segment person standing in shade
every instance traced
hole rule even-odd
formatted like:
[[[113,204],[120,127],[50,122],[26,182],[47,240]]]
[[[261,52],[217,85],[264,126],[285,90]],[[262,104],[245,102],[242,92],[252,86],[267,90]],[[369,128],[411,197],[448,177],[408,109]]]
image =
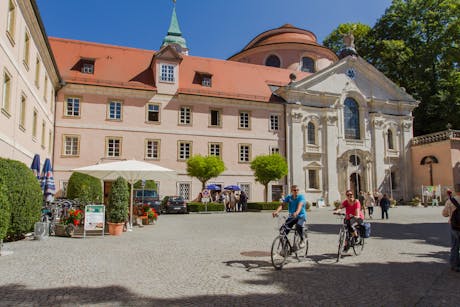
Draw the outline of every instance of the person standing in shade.
[[[242,190],[240,193],[239,204],[240,202],[241,207],[243,212],[247,210],[247,197],[246,193]]]
[[[455,211],[460,209],[460,197],[458,191],[456,196],[453,195],[451,190],[447,190],[447,194],[448,198],[445,203],[442,213],[443,217],[448,217],[449,219],[448,221],[450,225],[451,241],[450,264],[451,270],[455,272],[460,272],[460,228],[457,228],[452,222],[452,217]]]
[[[365,195],[363,191],[360,191],[359,194],[358,199],[361,205],[361,209],[363,213],[363,217],[365,218],[366,214],[365,197]]]
[[[383,194],[383,196],[380,201],[381,213],[381,214],[383,220],[385,216],[387,220],[389,218],[388,213],[388,211],[390,207],[390,201],[387,195],[388,194]]]

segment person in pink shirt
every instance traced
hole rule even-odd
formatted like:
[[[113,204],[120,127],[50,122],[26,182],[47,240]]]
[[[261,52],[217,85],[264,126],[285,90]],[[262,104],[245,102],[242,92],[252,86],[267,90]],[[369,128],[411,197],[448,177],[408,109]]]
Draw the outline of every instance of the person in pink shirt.
[[[352,191],[347,189],[346,194],[346,201],[345,199],[336,211],[337,212],[344,208],[346,214],[345,219],[347,222],[348,228],[350,232],[354,237],[358,237],[356,226],[363,224],[364,215],[361,209],[361,205],[358,199],[355,199]]]

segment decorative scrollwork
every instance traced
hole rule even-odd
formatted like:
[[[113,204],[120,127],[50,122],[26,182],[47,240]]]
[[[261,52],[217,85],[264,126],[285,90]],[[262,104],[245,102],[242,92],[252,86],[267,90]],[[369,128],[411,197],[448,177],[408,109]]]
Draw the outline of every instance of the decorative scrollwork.
[[[292,121],[298,123],[300,123],[302,119],[303,115],[304,114],[300,113],[292,112],[291,115]]]

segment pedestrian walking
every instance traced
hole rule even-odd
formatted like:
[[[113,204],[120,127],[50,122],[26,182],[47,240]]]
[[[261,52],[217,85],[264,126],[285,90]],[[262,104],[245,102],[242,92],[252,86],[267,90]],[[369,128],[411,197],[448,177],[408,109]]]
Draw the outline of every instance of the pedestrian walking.
[[[448,198],[445,203],[442,213],[443,216],[449,218],[448,223],[452,226],[450,227],[451,239],[450,266],[452,271],[456,272],[460,272],[460,225],[456,225],[460,222],[460,199],[459,192],[456,192],[457,196],[454,196],[451,190],[447,190],[447,194]]]
[[[390,201],[387,195],[388,194],[383,194],[383,196],[380,201],[381,213],[382,220],[383,220],[385,215],[386,219],[389,219],[388,211],[390,207]]]
[[[373,212],[375,204],[375,199],[371,193],[372,192],[367,192],[367,194],[365,200],[365,206],[368,210],[368,214],[370,219],[374,218],[373,217]]]
[[[366,214],[365,197],[365,195],[363,191],[360,191],[359,194],[358,199],[361,205],[361,209],[363,213],[363,217],[365,218]]]
[[[241,191],[239,201],[241,205],[242,209],[243,212],[247,210],[247,194],[243,191]]]

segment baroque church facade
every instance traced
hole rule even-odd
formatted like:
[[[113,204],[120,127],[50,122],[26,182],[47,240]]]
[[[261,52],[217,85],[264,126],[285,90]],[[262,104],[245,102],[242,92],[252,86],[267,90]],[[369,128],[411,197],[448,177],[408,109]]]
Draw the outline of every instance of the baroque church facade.
[[[176,170],[178,178],[159,182],[159,195],[181,195],[191,200],[201,191],[201,183],[186,174],[186,160],[195,154],[220,156],[226,165],[224,173],[208,182],[223,186],[237,184],[248,193],[250,201],[264,200],[264,187],[255,180],[249,163],[258,155],[278,153],[288,160],[289,172],[285,179],[269,184],[268,199],[276,200],[294,184],[301,188],[311,203],[323,198],[327,204],[342,199],[345,190],[364,191],[380,190],[396,199],[412,197],[410,146],[412,135],[412,111],[419,103],[357,54],[351,41],[344,53],[339,56],[318,43],[314,33],[288,24],[259,34],[238,53],[225,60],[192,56],[180,29],[174,6],[168,33],[158,51],[145,50],[49,37],[49,43],[63,82],[56,94],[54,133],[54,168],[57,187],[62,194],[73,169],[93,164],[133,158],[153,163]],[[105,183],[106,193],[111,183]]]

